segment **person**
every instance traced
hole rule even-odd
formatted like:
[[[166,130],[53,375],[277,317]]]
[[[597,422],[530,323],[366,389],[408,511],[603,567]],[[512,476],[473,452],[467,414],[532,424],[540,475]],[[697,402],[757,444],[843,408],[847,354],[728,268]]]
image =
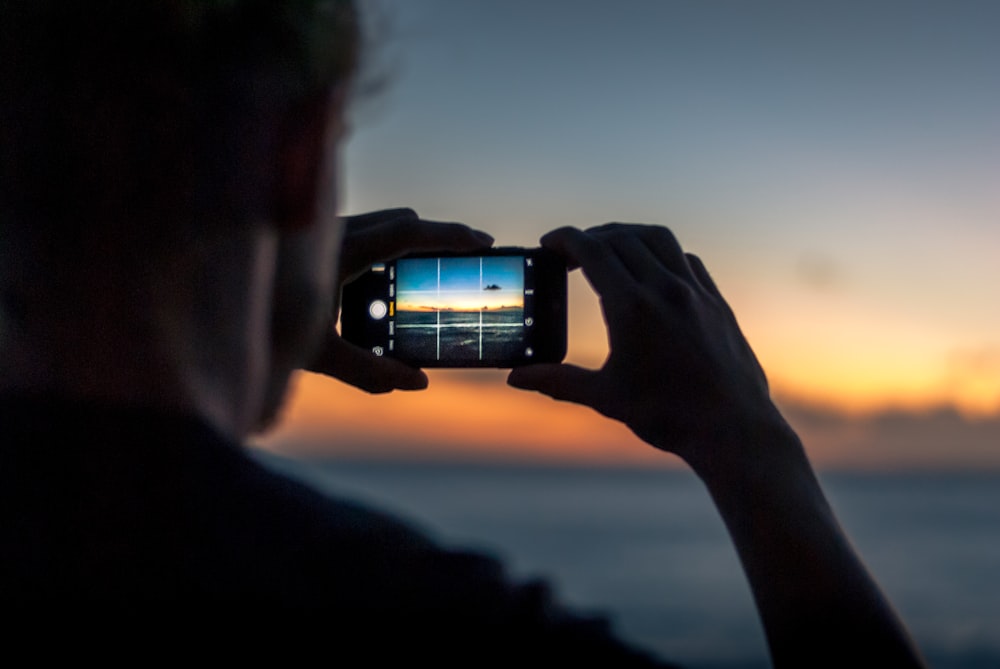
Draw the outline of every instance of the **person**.
[[[294,369],[309,368],[375,393],[426,387],[424,372],[350,346],[333,328],[338,286],[371,263],[419,250],[476,250],[490,245],[491,237],[461,224],[426,221],[404,208],[339,219],[337,198],[338,156],[350,86],[360,50],[356,11],[347,0],[223,0],[205,2],[105,0],[82,3],[4,1],[0,15],[0,475],[0,600],[9,611],[48,610],[84,614],[101,605],[126,617],[177,606],[187,617],[307,615],[326,630],[316,643],[364,652],[367,662],[427,660],[438,665],[551,659],[617,666],[652,666],[656,660],[620,641],[602,620],[567,610],[540,583],[513,583],[494,558],[438,546],[413,527],[348,500],[330,498],[261,466],[241,446],[248,435],[274,422]],[[796,436],[771,401],[765,376],[706,268],[663,227],[611,224],[585,230],[563,228],[544,236],[541,243],[583,270],[602,302],[609,328],[610,355],[598,371],[553,363],[514,369],[509,384],[587,406],[625,424],[650,445],[679,455],[705,483],[731,535],[754,593],[775,666],[920,666],[922,661],[903,624],[841,530]],[[649,339],[670,339],[670,347],[645,347]]]

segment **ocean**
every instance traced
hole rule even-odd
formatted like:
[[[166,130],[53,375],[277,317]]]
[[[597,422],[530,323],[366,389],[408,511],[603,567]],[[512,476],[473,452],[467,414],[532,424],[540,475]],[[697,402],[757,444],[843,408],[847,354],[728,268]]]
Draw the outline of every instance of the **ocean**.
[[[525,344],[524,308],[503,308],[492,311],[438,311],[430,312],[401,310],[397,312],[396,335],[396,354],[406,359],[423,360],[458,360],[507,359],[520,356]]]
[[[735,552],[702,484],[687,471],[541,467],[508,465],[288,460],[262,454],[268,463],[325,491],[361,500],[410,520],[445,544],[477,548],[501,557],[516,578],[543,578],[553,585],[559,598],[577,608],[609,616],[620,636],[692,669],[770,667],[762,630]],[[832,474],[821,475],[826,491],[847,532],[901,614],[931,665],[943,669],[1000,669],[1000,474]]]

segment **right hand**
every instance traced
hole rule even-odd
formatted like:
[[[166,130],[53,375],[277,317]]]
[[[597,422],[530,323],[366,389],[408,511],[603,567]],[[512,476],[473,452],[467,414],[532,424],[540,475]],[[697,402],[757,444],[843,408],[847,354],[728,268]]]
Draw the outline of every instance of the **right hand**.
[[[859,559],[828,505],[799,440],[771,402],[764,373],[741,333],[734,316],[698,258],[683,252],[671,233],[660,227],[611,224],[587,230],[564,228],[546,235],[541,243],[580,266],[600,297],[609,332],[610,353],[601,370],[589,370],[565,364],[522,367],[512,371],[508,383],[588,406],[626,423],[640,438],[682,457],[702,477],[731,535],[760,611],[775,667],[844,666],[863,654],[878,666],[923,667],[923,663],[904,626]]]
[[[483,250],[491,246],[493,238],[485,232],[475,230],[463,224],[422,220],[413,210],[404,208],[379,211],[344,218],[345,227],[339,262],[339,282],[341,286],[368,269],[373,262],[389,261],[410,253],[423,252],[467,252]],[[425,372],[389,357],[379,357],[343,339],[331,324],[336,320],[338,305],[334,303],[331,313],[331,321],[321,348],[307,367],[309,371],[332,377],[371,393],[384,393],[396,390],[420,390],[427,386],[428,381]]]
[[[669,230],[656,226],[608,224],[583,231],[564,227],[543,236],[541,244],[565,257],[570,266],[579,266],[599,296],[609,332],[610,355],[598,371],[567,364],[542,364],[513,369],[507,381],[514,387],[539,391],[554,398],[584,404],[629,426],[639,437],[661,449],[676,453],[696,468],[719,458],[718,448],[739,447],[741,440],[732,438],[763,421],[783,421],[770,399],[766,378],[731,311],[699,258],[685,253]]]

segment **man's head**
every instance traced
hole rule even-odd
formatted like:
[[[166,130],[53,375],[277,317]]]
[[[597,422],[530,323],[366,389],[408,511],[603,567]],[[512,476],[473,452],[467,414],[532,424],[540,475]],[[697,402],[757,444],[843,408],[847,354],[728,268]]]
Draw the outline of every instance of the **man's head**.
[[[287,218],[303,215],[307,203],[282,201],[279,179],[280,143],[314,115],[335,86],[346,81],[354,65],[357,32],[351,3],[339,0],[143,0],[99,0],[73,4],[56,0],[15,0],[3,3],[0,32],[0,133],[0,207],[5,225],[51,226],[51,233],[71,238],[97,226],[116,225],[120,234],[138,226],[144,239],[156,238],[161,231],[148,229],[155,224],[169,227],[182,220],[199,226],[231,219],[252,220],[267,213]]]
[[[321,301],[331,292],[316,287],[332,277],[337,251],[335,169],[330,160],[337,141],[329,135],[338,121],[358,50],[357,16],[349,0],[106,0],[8,0],[0,8],[0,345],[14,341],[18,326],[25,330],[20,342],[39,342],[26,368],[56,354],[55,345],[90,347],[93,337],[71,339],[83,320],[104,325],[87,331],[142,340],[168,330],[205,335],[204,353],[178,335],[174,353],[199,361],[225,348],[236,319],[250,320],[258,335],[253,342],[231,342],[232,358],[254,356],[270,369],[270,396],[280,395],[291,365],[299,361]],[[100,363],[125,366],[137,362],[129,359],[103,360],[94,353],[91,374],[102,372]],[[122,312],[141,307],[154,300],[145,314],[136,311],[126,334]],[[243,311],[224,301],[245,286],[245,291]],[[253,248],[258,237],[272,239],[271,248]],[[57,365],[49,365],[48,374],[63,374]],[[198,313],[180,315],[179,304]],[[163,354],[149,346],[148,356]],[[53,343],[39,339],[43,330]]]

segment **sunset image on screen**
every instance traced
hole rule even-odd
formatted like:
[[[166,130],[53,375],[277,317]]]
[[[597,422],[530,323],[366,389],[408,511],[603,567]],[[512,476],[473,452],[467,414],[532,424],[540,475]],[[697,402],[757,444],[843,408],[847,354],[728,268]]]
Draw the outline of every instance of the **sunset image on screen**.
[[[435,258],[401,260],[397,265],[396,350],[402,356],[424,360],[480,360],[515,355],[524,345],[524,304],[523,257]]]

